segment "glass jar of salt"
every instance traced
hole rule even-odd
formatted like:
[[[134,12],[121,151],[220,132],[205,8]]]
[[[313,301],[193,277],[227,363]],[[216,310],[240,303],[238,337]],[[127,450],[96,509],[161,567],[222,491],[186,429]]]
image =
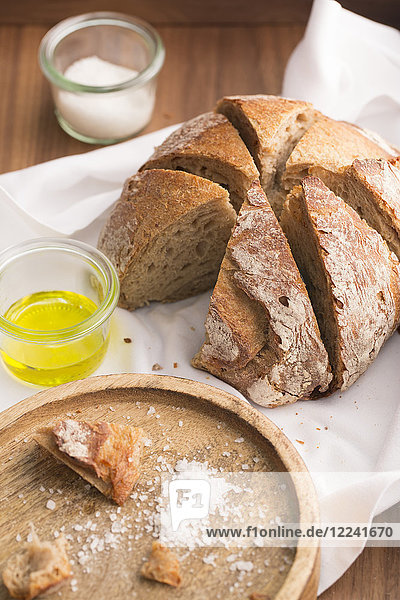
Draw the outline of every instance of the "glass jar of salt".
[[[154,108],[157,76],[163,64],[165,53],[162,41],[155,29],[143,21],[132,17],[108,12],[86,14],[66,19],[55,26],[44,36],[39,49],[39,61],[44,74],[50,82],[55,105],[56,116],[61,127],[72,136],[87,143],[110,144],[129,138],[141,131],[149,123]]]

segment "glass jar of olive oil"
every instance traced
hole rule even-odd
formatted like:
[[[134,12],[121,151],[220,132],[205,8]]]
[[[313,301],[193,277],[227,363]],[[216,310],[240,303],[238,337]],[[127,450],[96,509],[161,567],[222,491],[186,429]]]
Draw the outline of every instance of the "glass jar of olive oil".
[[[102,253],[88,245],[78,241],[49,238],[42,238],[21,243],[0,253],[0,352],[6,368],[19,379],[39,385],[50,386],[85,377],[94,371],[100,364],[106,352],[109,336],[110,317],[117,304],[119,295],[119,282],[114,267]]]

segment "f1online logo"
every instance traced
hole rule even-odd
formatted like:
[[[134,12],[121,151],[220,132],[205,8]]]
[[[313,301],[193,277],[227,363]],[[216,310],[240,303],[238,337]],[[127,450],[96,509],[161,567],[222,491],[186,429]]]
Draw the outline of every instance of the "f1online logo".
[[[207,516],[209,512],[211,491],[211,487],[210,482],[202,479],[177,479],[169,482],[169,499],[172,530],[177,531],[181,522],[190,519],[201,519]]]

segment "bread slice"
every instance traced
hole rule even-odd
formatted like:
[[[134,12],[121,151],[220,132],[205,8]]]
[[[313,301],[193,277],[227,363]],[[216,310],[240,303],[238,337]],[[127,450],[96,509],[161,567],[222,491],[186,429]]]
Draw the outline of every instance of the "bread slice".
[[[151,553],[147,562],[142,566],[141,573],[145,578],[160,582],[175,587],[179,587],[181,583],[180,566],[178,559],[175,553],[171,550],[158,542],[153,542]]]
[[[141,167],[140,171],[158,168],[186,171],[206,178],[227,188],[229,192],[230,199],[236,211],[238,211],[252,182],[260,177],[253,160],[239,134],[226,117],[220,114],[209,112],[186,122],[183,126],[169,136],[155,151],[148,161]]]
[[[232,96],[221,99],[217,104],[216,110],[226,116],[238,130],[254,159],[261,176],[261,184],[271,202],[273,208],[278,214],[281,209],[282,200],[279,193],[280,177],[287,159],[295,145],[313,123],[319,114],[309,103],[274,96],[262,95],[255,95],[251,96]]]
[[[98,247],[108,256],[116,268],[121,282],[120,306],[132,310],[154,301],[170,302],[186,298],[209,289],[215,282],[229,236],[237,216],[229,201],[228,192],[220,186],[203,178],[185,172],[157,169],[144,171],[128,179],[124,187],[121,198],[117,203],[99,237]]]
[[[10,558],[5,567],[2,574],[4,584],[12,597],[24,600],[30,600],[46,592],[52,592],[64,581],[71,576],[71,566],[66,551],[67,543],[63,535],[51,542],[47,541],[41,542],[32,526],[31,541],[24,544],[24,548]]]
[[[288,197],[282,213],[281,224],[289,240],[293,253],[307,286],[334,374],[332,389],[346,389],[363,373],[376,356],[383,344],[396,328],[400,314],[400,266],[398,260],[378,233],[367,225],[354,210],[332,192],[317,177],[307,177],[292,192]]]
[[[337,172],[343,167],[351,165],[355,159],[374,158],[385,158],[390,159],[395,154],[385,142],[380,143],[377,136],[373,137],[371,133],[367,132],[356,126],[346,122],[336,121],[322,115],[308,130],[295,147],[287,161],[285,171],[282,177],[282,186],[287,193],[304,178],[311,173],[310,168],[319,166],[333,173]]]
[[[145,433],[141,428],[104,422],[94,423],[81,422],[68,419],[58,423],[55,427],[44,429],[35,433],[34,439],[56,458],[74,470],[106,496],[112,498],[117,504],[122,505],[131,493],[134,485],[139,478]]]
[[[334,193],[342,198],[366,220],[368,224],[379,232],[388,244],[391,250],[400,258],[400,170],[396,165],[396,161],[388,161],[384,159],[370,159],[360,160],[356,159],[351,166],[335,171],[331,171],[322,167],[314,167],[310,170],[312,174],[318,176]]]
[[[217,282],[212,296],[206,321],[206,341],[192,362],[193,366],[204,369],[229,383],[251,400],[263,406],[274,406],[306,398],[316,397],[327,391],[331,378],[327,354],[320,337],[317,324],[307,292],[289,248],[287,241],[260,185],[256,182],[249,191],[228,244]]]

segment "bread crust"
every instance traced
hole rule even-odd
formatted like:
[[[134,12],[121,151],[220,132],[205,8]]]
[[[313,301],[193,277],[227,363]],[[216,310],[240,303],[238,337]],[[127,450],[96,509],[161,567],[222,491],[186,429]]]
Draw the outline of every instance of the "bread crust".
[[[159,169],[143,171],[126,180],[120,199],[115,206],[99,237],[98,248],[106,254],[116,268],[121,284],[120,306],[132,310],[156,298],[145,298],[138,303],[132,299],[129,290],[125,288],[125,281],[131,269],[138,265],[150,245],[161,236],[163,232],[191,213],[211,203],[225,216],[226,241],[236,216],[229,202],[228,192],[220,186],[206,179],[184,172]],[[196,292],[203,291],[213,284],[214,280]],[[171,301],[178,298],[165,298],[164,301]]]
[[[396,165],[396,161],[381,159],[370,159],[360,160],[356,159],[351,166],[341,169],[335,173],[317,166],[311,169],[312,174],[317,176],[331,189],[342,198],[366,220],[368,224],[379,232],[388,244],[391,250],[400,258],[400,170]]]
[[[196,367],[205,369],[238,389],[248,398],[264,406],[273,406],[319,395],[328,389],[331,377],[327,354],[320,338],[317,324],[305,287],[290,251],[287,241],[259,183],[254,183],[242,208],[228,245],[217,283],[212,296],[206,323],[206,341],[191,363]]]
[[[235,202],[231,200],[238,211],[246,193],[252,183],[259,175],[253,160],[244,143],[236,130],[225,116],[212,112],[208,112],[188,121],[175,131],[157,148],[147,162],[141,167],[140,171],[151,169],[181,169],[210,179],[214,182],[227,185],[231,194],[239,197]]]
[[[32,526],[32,540],[25,543],[22,551],[11,557],[2,573],[3,581],[12,597],[22,600],[31,600],[44,593],[54,588],[70,577],[71,573],[71,566],[66,552],[68,545],[63,535],[52,542],[41,542]]]
[[[286,168],[282,178],[282,184],[285,190],[289,191],[311,172],[311,167],[321,167],[333,173],[337,173],[341,168],[351,165],[355,159],[376,158],[384,158],[389,159],[395,155],[387,145],[379,145],[378,138],[374,138],[360,128],[349,123],[341,121],[336,121],[325,116],[320,116],[299,141],[286,162]]]
[[[291,202],[303,203],[302,214],[309,220],[313,237],[317,244],[319,261],[322,266],[330,297],[329,302],[336,329],[328,335],[335,340],[329,343],[324,337],[328,348],[336,344],[335,356],[330,356],[332,366],[335,366],[333,389],[345,389],[354,383],[374,359],[384,343],[397,327],[400,316],[400,264],[378,232],[374,230],[350,207],[326,187],[320,179],[309,176],[301,182],[301,194],[297,187],[288,198],[284,211],[291,211]],[[310,244],[310,230],[304,227],[304,244]],[[294,227],[301,228],[302,224],[298,222]],[[318,288],[318,281],[310,284]]]
[[[286,163],[287,157],[295,144],[319,114],[310,103],[269,95],[253,95],[251,96],[231,96],[223,98],[217,103],[216,110],[227,116],[239,131],[251,153],[261,176],[261,184],[268,195],[279,181],[275,180],[280,176],[281,162]],[[285,152],[282,157],[282,148]]]
[[[108,497],[112,498],[117,504],[122,505],[127,499],[140,475],[144,438],[145,434],[141,428],[104,422],[94,423],[81,422],[69,419],[60,422],[53,428],[48,428],[35,434],[34,439],[56,457],[78,473]]]
[[[152,549],[149,559],[143,566],[140,573],[146,578],[175,587],[179,587],[181,583],[180,566],[177,556],[173,551],[158,542],[153,542]]]

